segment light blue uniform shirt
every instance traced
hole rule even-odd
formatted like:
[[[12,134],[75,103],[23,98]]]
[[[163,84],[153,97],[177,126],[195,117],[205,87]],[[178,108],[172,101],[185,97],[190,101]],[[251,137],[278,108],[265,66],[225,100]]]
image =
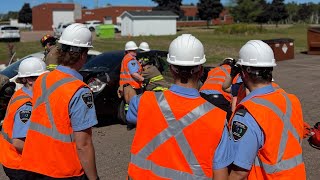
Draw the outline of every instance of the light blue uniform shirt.
[[[244,115],[240,113],[236,113],[236,114],[232,120],[232,129],[230,133],[233,140],[232,147],[233,145],[233,151],[235,152],[233,164],[237,165],[237,166],[245,169],[250,170],[253,164],[258,151],[264,144],[264,135],[260,127],[256,121],[248,111]],[[257,96],[274,92],[273,86],[269,85],[262,88],[257,89],[253,91],[240,102],[244,102],[256,96]],[[241,130],[242,131],[246,129],[244,134],[239,138],[239,136],[235,137],[233,127],[238,128],[240,126],[247,127]],[[236,131],[236,133],[240,131]]]
[[[139,67],[138,63],[140,63],[136,60],[134,59],[128,62],[128,67],[130,74],[137,73],[139,71]]]
[[[215,156],[213,160],[213,167],[216,171],[216,169],[220,169],[226,167],[231,164],[234,158],[232,157],[234,156],[229,136],[228,135],[227,124],[227,120],[226,122],[221,139],[217,148],[215,152]],[[200,95],[197,89],[190,88],[186,88],[181,86],[176,85],[172,85],[169,90],[174,93],[180,96],[182,96],[188,98],[198,98]],[[138,106],[140,101],[141,95],[137,95],[132,98],[129,105],[129,109],[127,115],[127,121],[131,123],[136,124],[137,122],[137,116]]]
[[[30,103],[26,103],[19,108],[15,114],[14,118],[13,131],[12,138],[16,138],[14,139],[21,138],[25,138],[27,133],[27,131],[30,125],[30,119],[32,108],[32,104]],[[31,91],[25,87],[22,87],[22,91],[27,94],[32,98],[33,95]]]
[[[95,106],[94,106],[92,93],[90,89],[86,87],[82,87],[84,88],[81,88],[74,94],[69,103],[69,114],[73,131],[81,131],[89,128],[97,124],[98,124],[97,118],[96,115]],[[81,74],[74,70],[69,68],[69,67],[59,65],[56,69],[60,71],[68,74],[73,76],[82,81],[83,81],[83,78]]]

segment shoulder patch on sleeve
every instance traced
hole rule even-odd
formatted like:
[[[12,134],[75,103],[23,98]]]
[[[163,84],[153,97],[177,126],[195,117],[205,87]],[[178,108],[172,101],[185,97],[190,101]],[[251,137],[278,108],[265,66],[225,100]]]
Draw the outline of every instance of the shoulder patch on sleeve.
[[[131,65],[134,66],[136,65],[136,62],[131,62]]]
[[[88,108],[92,108],[93,106],[93,97],[92,93],[84,93],[86,94],[82,94],[82,99],[87,106]]]
[[[32,106],[32,103],[31,102],[27,102],[26,105],[28,106]]]
[[[19,115],[21,122],[25,124],[30,118],[31,114],[31,111],[27,110],[23,110],[19,112]]]
[[[236,115],[240,115],[240,116],[244,117],[247,112],[247,110],[243,109],[239,109],[238,111],[237,109]]]
[[[239,140],[243,137],[246,132],[248,128],[246,125],[238,121],[233,121],[232,126],[232,134],[234,141],[238,141]]]

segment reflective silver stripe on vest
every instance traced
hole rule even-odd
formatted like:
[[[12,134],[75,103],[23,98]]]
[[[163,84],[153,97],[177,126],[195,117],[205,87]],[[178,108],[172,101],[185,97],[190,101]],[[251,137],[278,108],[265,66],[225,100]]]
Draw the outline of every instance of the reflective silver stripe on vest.
[[[223,79],[224,81],[225,77],[226,76],[218,76],[212,75],[208,77],[210,78]]]
[[[120,72],[120,74],[125,75],[131,75],[129,72],[125,71],[124,72]]]
[[[226,76],[230,74],[229,73],[225,67],[221,66],[220,65],[220,69],[224,72]]]
[[[25,95],[22,95],[18,96],[12,99],[11,100],[9,105],[11,105],[17,101],[22,100],[20,99],[30,98],[30,96]]]
[[[218,84],[222,85],[223,83],[223,82],[215,80],[209,80],[205,83],[208,84]]]
[[[215,108],[210,102],[206,102],[197,107],[180,119],[176,120],[166,99],[165,98],[163,93],[155,93],[159,107],[162,113],[168,124],[168,127],[161,132],[155,137],[138,152],[137,155],[132,154],[131,163],[132,163],[141,168],[148,170],[150,170],[157,175],[165,178],[178,179],[211,179],[206,177],[189,144],[187,140],[182,131],[182,130],[190,125],[203,116],[208,112]],[[151,161],[147,160],[147,157],[156,149],[162,144],[172,137],[175,137],[176,140],[193,173],[194,174],[190,174],[185,172],[179,171],[164,167],[160,167],[160,166]]]
[[[120,78],[121,81],[136,81],[132,78]]]
[[[6,134],[3,130],[3,128],[0,132],[4,139],[11,144],[12,144],[12,140],[7,133]]]
[[[53,113],[52,113],[49,101],[49,96],[59,87],[67,83],[77,80],[77,78],[73,77],[68,78],[64,78],[60,81],[56,82],[48,89],[46,87],[47,74],[45,74],[41,82],[41,86],[42,92],[41,96],[37,99],[33,109],[37,108],[40,104],[44,103],[46,108],[45,107],[51,126],[51,128],[49,128],[40,124],[31,121],[29,129],[36,131],[40,133],[51,137],[54,139],[64,142],[73,142],[73,134],[68,135],[62,134],[58,131],[54,122]]]
[[[290,131],[293,135],[296,140],[301,144],[302,140],[297,132],[295,128],[290,121],[292,114],[292,102],[291,104],[289,97],[284,93],[280,93],[285,97],[286,105],[286,113],[284,114],[276,105],[269,101],[261,98],[253,98],[252,100],[253,102],[266,107],[272,110],[280,118],[284,125],[278,150],[277,163],[273,165],[271,165],[264,163],[260,160],[258,156],[256,157],[255,161],[255,165],[263,167],[263,168],[268,174],[279,172],[284,170],[288,170],[295,167],[300,164],[303,163],[302,154],[299,154],[296,156],[286,160],[283,160],[283,157],[287,143],[288,139],[288,131]]]

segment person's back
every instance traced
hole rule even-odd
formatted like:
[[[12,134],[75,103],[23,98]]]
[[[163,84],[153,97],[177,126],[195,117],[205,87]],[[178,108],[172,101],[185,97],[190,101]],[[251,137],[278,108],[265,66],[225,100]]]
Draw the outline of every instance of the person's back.
[[[272,83],[272,73],[273,69],[276,65],[273,52],[267,44],[260,40],[250,40],[240,50],[238,64],[241,68],[240,74],[245,86],[250,92],[236,107],[234,115],[230,124],[231,137],[233,141],[233,148],[235,152],[233,163],[231,167],[230,179],[246,179],[250,180],[261,179],[271,180],[280,179],[306,179],[305,166],[302,157],[302,149],[301,144],[304,133],[304,125],[301,106],[300,102],[296,96],[286,93],[282,88],[274,88],[278,86]]]
[[[146,79],[150,80],[149,81],[145,89],[148,91],[161,91],[166,90],[170,87],[170,83],[167,82],[161,73],[156,66],[152,65],[153,64],[149,64],[144,66],[143,67],[142,76]]]
[[[143,94],[139,96],[135,96],[131,99],[127,118],[128,122],[137,124],[137,128],[131,149],[131,158],[128,171],[129,177],[133,179],[205,179],[209,179],[213,177],[218,180],[227,178],[227,166],[231,163],[232,155],[226,125],[225,112],[211,104],[201,97],[197,89],[199,80],[203,70],[202,64],[206,61],[204,54],[202,43],[192,35],[184,34],[173,41],[170,46],[167,60],[170,66],[174,79],[174,83],[169,90],[162,92],[155,92],[147,91]],[[184,56],[181,50],[186,46],[194,50],[194,52]],[[195,61],[194,57],[200,58]],[[180,41],[185,42],[178,45]]]
[[[57,58],[58,54],[58,47],[56,46],[51,46],[49,50],[48,51],[48,52],[44,58],[44,60],[47,66],[47,69],[51,71],[55,69],[56,68],[58,64],[57,62],[58,56]]]

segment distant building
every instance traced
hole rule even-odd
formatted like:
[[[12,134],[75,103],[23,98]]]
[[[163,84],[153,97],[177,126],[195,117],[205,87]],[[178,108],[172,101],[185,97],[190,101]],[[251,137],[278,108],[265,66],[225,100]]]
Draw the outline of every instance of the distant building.
[[[111,6],[103,7],[95,9],[81,9],[80,5],[76,4],[68,3],[44,3],[46,4],[41,4],[32,8],[33,20],[33,30],[52,30],[52,25],[56,26],[60,23],[79,22],[83,22],[93,20],[98,20],[103,22],[106,24],[114,24],[121,25],[121,19],[120,15],[126,11],[130,12],[135,11],[152,11],[153,7],[147,6]],[[185,16],[177,21],[177,26],[205,26],[207,21],[200,20],[197,16],[197,11],[198,11],[196,6],[182,6],[182,10],[185,12]],[[220,17],[214,20],[212,20],[212,24],[218,25],[219,24],[229,24],[233,23],[233,18],[226,9],[220,15]]]
[[[121,30],[121,35],[124,36],[137,36],[158,35],[172,35],[176,34],[176,21],[178,17],[176,14],[170,11],[126,11],[120,16],[121,18],[121,23],[122,21]]]

